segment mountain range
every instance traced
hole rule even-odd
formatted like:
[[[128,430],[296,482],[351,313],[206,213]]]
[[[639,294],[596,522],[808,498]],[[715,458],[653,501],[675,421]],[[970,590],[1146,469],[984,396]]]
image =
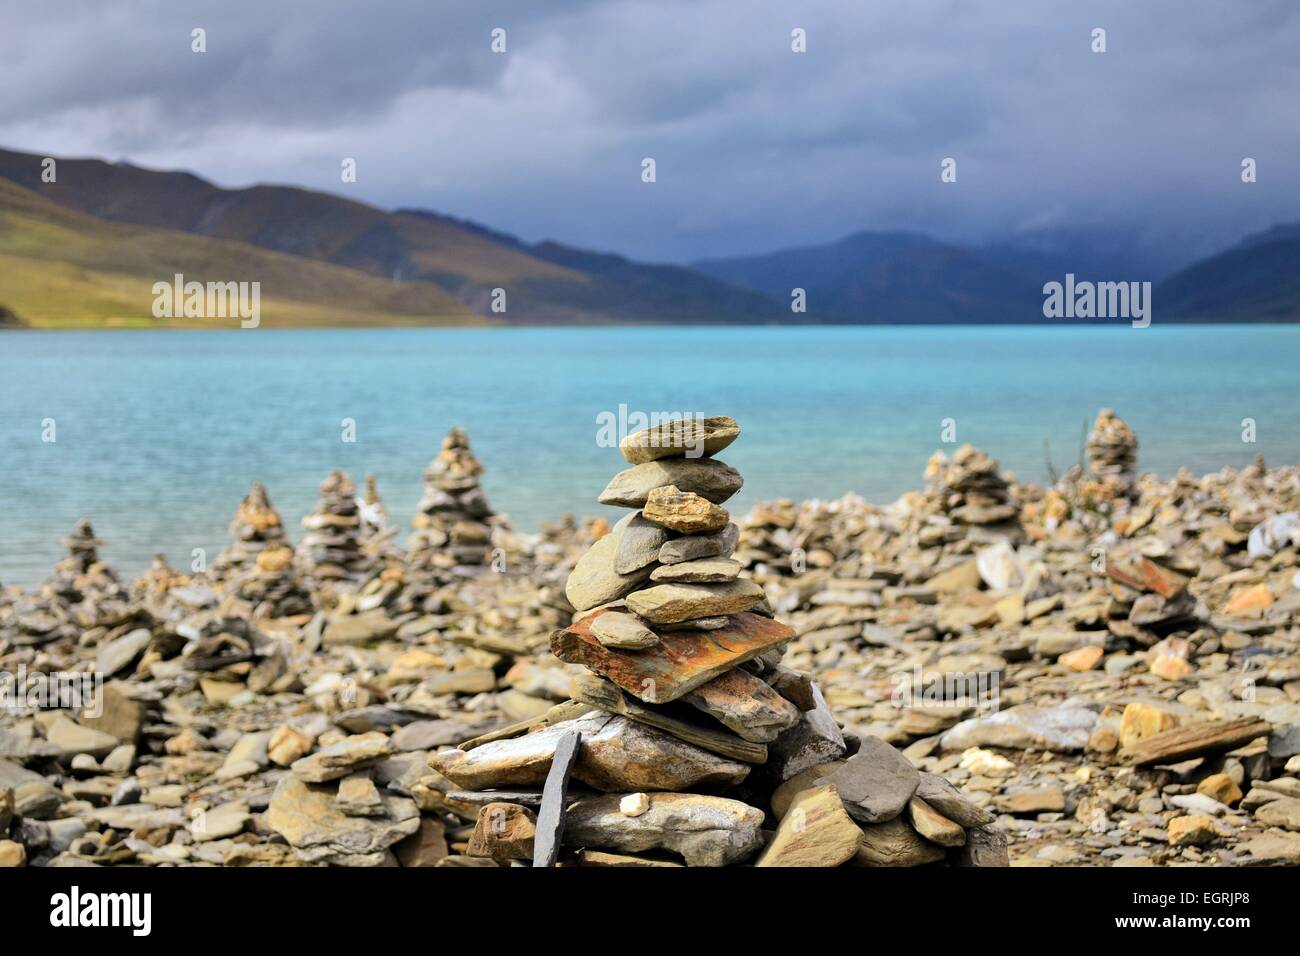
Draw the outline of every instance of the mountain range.
[[[459,325],[476,324],[1045,323],[1042,284],[1073,270],[1079,280],[1156,280],[1153,311],[1156,322],[1300,322],[1300,224],[1274,227],[1197,263],[1176,263],[1115,231],[1041,233],[978,246],[945,242],[920,232],[862,232],[831,243],[681,265],[642,263],[553,241],[530,243],[469,221],[417,209],[385,210],[336,195],[284,185],[224,189],[187,172],[157,171],[94,159],[57,159],[53,183],[43,178],[43,156],[0,149],[0,326],[75,327],[228,324],[227,320],[154,319],[152,286],[177,274],[199,281],[259,281],[264,325]],[[791,311],[792,289],[804,289],[807,311]]]

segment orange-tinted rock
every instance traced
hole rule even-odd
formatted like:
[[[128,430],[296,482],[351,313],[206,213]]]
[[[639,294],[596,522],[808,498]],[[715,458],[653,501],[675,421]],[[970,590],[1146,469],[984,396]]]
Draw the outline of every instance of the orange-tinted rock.
[[[1058,662],[1075,671],[1089,671],[1095,668],[1101,661],[1104,656],[1104,648],[1097,645],[1088,645],[1068,652],[1058,658]]]
[[[561,661],[584,665],[646,703],[656,704],[669,702],[708,682],[733,667],[793,638],[793,629],[772,619],[749,613],[732,615],[729,627],[708,631],[666,631],[660,634],[660,644],[645,650],[631,651],[603,646],[590,632],[590,623],[599,616],[592,615],[551,636],[551,649]]]
[[[1274,602],[1274,598],[1267,584],[1262,582],[1248,588],[1242,588],[1235,590],[1224,608],[1224,613],[1232,615],[1245,614],[1268,609]]]
[[[1112,558],[1106,561],[1106,574],[1114,580],[1136,590],[1156,593],[1165,598],[1173,597],[1184,589],[1187,583],[1186,578],[1156,564],[1148,558],[1143,558],[1136,564],[1129,564],[1119,559]]]

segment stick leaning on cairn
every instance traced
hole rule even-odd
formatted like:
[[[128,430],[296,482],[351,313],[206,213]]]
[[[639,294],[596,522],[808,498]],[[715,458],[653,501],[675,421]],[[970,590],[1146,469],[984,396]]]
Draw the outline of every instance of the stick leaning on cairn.
[[[741,474],[714,457],[741,433],[733,418],[675,421],[631,435],[619,447],[631,467],[614,476],[599,501],[634,509],[578,561],[565,587],[576,613],[573,625],[551,636],[553,654],[590,672],[574,680],[573,699],[542,716],[430,756],[430,764],[459,788],[454,798],[482,807],[470,845],[472,855],[553,862],[558,844],[579,851],[567,861],[585,865],[664,865],[717,866],[753,862],[759,866],[912,865],[945,860],[992,865],[1005,861],[1005,836],[988,825],[993,818],[964,800],[945,780],[919,772],[889,744],[876,739],[846,741],[818,687],[805,675],[780,666],[780,657],[795,631],[774,619],[761,586],[739,575],[741,564],[731,558],[739,534],[722,504],[742,487]],[[577,735],[577,752],[568,774],[551,772],[558,752],[567,753]],[[566,807],[559,820],[534,816],[528,805],[555,805],[558,798]],[[568,775],[592,790],[564,795]],[[547,799],[530,790],[545,784]],[[772,818],[752,803],[770,805]]]

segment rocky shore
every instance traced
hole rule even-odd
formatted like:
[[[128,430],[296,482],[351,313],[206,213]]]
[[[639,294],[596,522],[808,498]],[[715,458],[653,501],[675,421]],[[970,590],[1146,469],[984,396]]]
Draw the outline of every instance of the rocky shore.
[[[744,478],[719,458],[742,434],[734,419],[685,420],[626,437],[622,464],[597,499],[628,511],[616,524],[568,517],[533,535],[518,534],[488,503],[467,434],[453,428],[424,475],[426,491],[404,550],[371,476],[360,492],[343,472],[329,474],[296,542],[259,483],[236,509],[230,546],[205,572],[181,573],[160,556],[137,582],[123,583],[100,558],[101,543],[85,519],[64,542],[68,555],[37,588],[0,590],[0,865],[445,866],[1115,866],[1300,864],[1300,467],[1252,467],[1161,478],[1140,473],[1137,435],[1111,409],[1100,412],[1087,445],[1088,460],[1048,488],[1022,483],[970,445],[935,453],[920,476],[921,489],[880,507],[850,495],[835,501],[764,501],[742,517],[725,508]]]

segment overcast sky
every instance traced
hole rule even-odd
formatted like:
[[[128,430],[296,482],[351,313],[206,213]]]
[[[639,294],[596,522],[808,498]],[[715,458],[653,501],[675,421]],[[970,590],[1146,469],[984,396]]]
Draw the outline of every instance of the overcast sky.
[[[749,0],[487,2],[483,0],[186,0],[0,0],[0,145],[55,155],[91,155],[195,172],[226,187],[276,181],[343,193],[387,207],[416,206],[469,218],[532,240],[546,238],[668,262],[834,239],[860,229],[911,228],[972,241],[1041,228],[1109,225],[1154,241],[1206,252],[1273,222],[1300,219],[1300,4],[1293,0],[948,0],[785,2]],[[1257,159],[1259,182],[1241,183],[1242,157]],[[957,183],[940,183],[940,161],[957,159]],[[339,181],[344,156],[358,161],[358,182]],[[1090,52],[1092,28],[1106,28],[1106,54]],[[791,52],[791,29],[806,29],[807,53]],[[207,53],[190,52],[194,27],[206,29]],[[491,52],[491,30],[506,29],[507,53]],[[642,158],[657,162],[657,183],[641,182]]]

